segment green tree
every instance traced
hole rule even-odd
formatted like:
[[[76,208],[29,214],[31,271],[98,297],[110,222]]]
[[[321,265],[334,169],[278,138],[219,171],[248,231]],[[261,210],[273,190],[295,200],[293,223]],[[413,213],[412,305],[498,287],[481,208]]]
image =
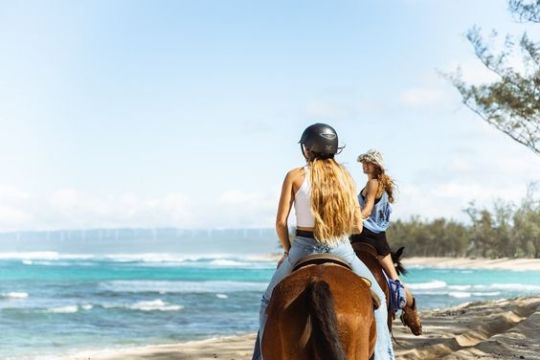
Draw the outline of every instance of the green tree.
[[[486,68],[497,75],[497,81],[490,83],[478,85],[471,85],[462,80],[461,71],[449,76],[454,85],[462,96],[463,103],[487,122],[506,134],[514,140],[526,146],[536,153],[540,155],[540,44],[530,39],[526,32],[522,34],[518,42],[511,36],[507,35],[503,50],[494,52],[482,37],[480,28],[474,27],[467,32],[467,38],[472,45],[476,55]],[[509,10],[518,21],[529,23],[540,23],[540,1],[508,0]],[[521,52],[521,57],[525,70],[521,72],[509,64],[509,56]],[[493,31],[493,37],[497,37],[497,33]]]
[[[477,207],[472,201],[465,210],[470,219],[470,223],[466,224],[442,218],[430,220],[423,220],[418,216],[413,216],[408,221],[396,220],[388,230],[388,238],[392,248],[406,247],[405,256],[478,256],[491,258],[510,257],[533,257],[540,258],[540,200],[537,196],[536,186],[531,184],[520,204],[506,203],[499,200],[494,203],[491,209]]]
[[[447,255],[450,251],[452,239],[449,238],[446,231],[447,225],[447,221],[443,218],[437,218],[427,224],[428,241],[427,245],[427,249],[428,253],[437,256],[443,256]]]
[[[446,230],[447,239],[449,246],[449,248],[446,254],[448,256],[457,257],[461,257],[466,256],[467,249],[469,242],[469,237],[470,237],[468,228],[461,224],[453,221],[449,221],[447,225]]]
[[[511,204],[506,204],[500,201],[499,201],[494,204],[494,222],[493,226],[494,238],[493,250],[496,257],[514,257],[516,253],[516,248],[515,237],[513,236],[512,225],[513,210]]]
[[[512,226],[513,216],[514,215],[512,205],[499,201],[495,202],[493,212],[486,209],[477,209],[473,203],[465,210],[469,216],[472,223],[470,237],[470,245],[468,254],[472,255],[492,258],[507,257],[514,257],[516,253]]]
[[[524,199],[522,201],[521,205],[515,213],[514,216],[514,227],[513,231],[517,245],[519,243],[518,256],[525,256],[529,257],[540,258],[540,200],[537,200],[535,196],[536,184],[531,184]]]

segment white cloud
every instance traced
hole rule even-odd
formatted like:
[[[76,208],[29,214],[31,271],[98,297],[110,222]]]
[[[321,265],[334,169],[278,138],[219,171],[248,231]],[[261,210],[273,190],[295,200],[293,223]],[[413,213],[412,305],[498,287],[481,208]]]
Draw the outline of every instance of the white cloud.
[[[415,82],[410,84],[398,94],[396,101],[398,106],[419,110],[431,110],[436,109],[438,112],[443,111],[452,111],[460,101],[459,95],[450,81],[441,75],[441,73],[433,69],[424,72]]]
[[[188,199],[184,194],[174,193],[165,194],[158,197],[140,197],[134,194],[125,194],[102,196],[82,192],[71,188],[61,189],[45,195],[31,195],[12,188],[8,190],[4,186],[0,191],[0,231],[49,229],[111,227],[143,227],[166,226],[188,227],[193,225],[193,218],[192,207]]]
[[[448,168],[451,172],[458,173],[466,173],[474,170],[474,166],[470,160],[466,159],[459,158],[455,158],[450,161]]]
[[[23,226],[32,221],[32,216],[28,209],[28,205],[30,198],[29,194],[9,186],[0,185],[0,229],[4,228],[9,229],[15,227]]]
[[[158,226],[224,228],[253,227],[273,227],[279,198],[279,188],[253,191],[237,189],[223,191],[212,197],[203,197],[195,193],[166,193],[155,196],[143,196],[134,193],[96,194],[86,192],[73,188],[65,188],[46,194],[34,194],[11,187],[0,186],[0,231],[27,230],[77,229],[103,227],[154,227]],[[491,206],[496,199],[518,203],[525,194],[527,181],[540,181],[540,157],[535,156],[527,150],[508,141],[493,140],[497,147],[478,138],[479,143],[474,147],[461,148],[436,161],[414,163],[414,170],[407,167],[395,174],[399,182],[399,190],[393,218],[405,219],[416,214],[426,218],[444,217],[466,220],[466,215],[461,211],[474,199],[478,206]],[[294,224],[294,210],[291,210],[290,224]]]
[[[217,205],[213,212],[213,222],[220,227],[271,227],[274,225],[277,206],[279,198],[279,194],[274,192],[249,192],[238,190],[229,190],[222,193],[218,199]]]
[[[9,230],[15,228],[19,228],[29,223],[31,219],[30,215],[22,210],[7,206],[0,206],[0,229],[5,229]]]
[[[197,201],[182,193],[170,193],[152,197],[144,197],[131,193],[118,194],[105,196],[87,193],[71,188],[60,189],[49,194],[41,195],[32,195],[13,188],[0,187],[0,231],[70,229],[126,227],[175,227],[186,228],[193,227],[224,228],[247,227],[273,227],[279,194],[272,192],[249,192],[238,190],[227,190],[210,202]]]
[[[395,206],[395,213],[396,218],[406,219],[412,215],[419,215],[426,218],[444,217],[462,220],[466,220],[467,216],[462,211],[473,200],[477,206],[491,208],[496,200],[518,204],[525,197],[527,182],[540,181],[540,158],[531,154],[521,147],[512,147],[503,142],[498,149],[491,148],[489,152],[481,154],[457,154],[445,163],[417,170],[417,175],[413,180],[400,184],[398,200]]]
[[[480,60],[476,58],[472,58],[464,61],[460,63],[456,63],[449,66],[447,71],[450,73],[455,73],[453,72],[459,71],[462,80],[466,83],[478,85],[478,84],[489,83],[498,80],[498,76],[483,65]]]
[[[490,70],[475,56],[470,57],[450,64],[443,69],[444,74],[445,73],[453,74],[457,72],[461,75],[461,78],[465,83],[477,85],[482,84],[489,83],[500,80],[500,77],[494,72]],[[525,65],[522,60],[521,53],[518,51],[508,57],[506,65],[521,73],[525,73],[526,71]]]
[[[486,68],[479,59],[471,55],[470,57],[452,62],[441,68],[427,71],[420,76],[416,82],[411,84],[397,95],[397,104],[408,108],[422,110],[431,109],[435,108],[439,110],[443,109],[449,111],[454,111],[461,108],[461,97],[449,79],[445,78],[443,74],[451,75],[459,73],[462,80],[466,83],[475,85],[493,82],[500,79],[494,72]],[[507,64],[518,71],[524,72],[525,68],[520,56],[516,53],[508,58]]]
[[[222,193],[219,198],[218,202],[223,205],[228,206],[252,206],[258,203],[264,202],[268,201],[267,195],[262,193],[250,192],[246,192],[238,190],[229,190]]]
[[[450,182],[439,184],[431,188],[415,185],[409,185],[401,187],[399,193],[398,201],[395,205],[395,209],[394,214],[396,218],[407,219],[413,215],[419,215],[423,218],[432,219],[440,217],[462,221],[469,220],[463,210],[468,206],[471,201],[474,201],[475,206],[491,208],[494,202],[499,199],[508,202],[517,203],[525,194],[525,188],[511,188],[501,189],[496,186],[486,186],[479,184],[467,183]]]
[[[435,196],[436,193],[439,198],[455,199],[460,200],[465,203],[474,200],[483,203],[493,201],[494,197],[509,200],[514,200],[518,199],[524,195],[524,190],[516,188],[501,188],[497,186],[480,184],[478,183],[444,183],[434,187],[432,191]]]
[[[25,192],[19,190],[15,188],[3,185],[0,184],[0,202],[4,203],[5,202],[21,200],[24,200],[29,198],[29,194]]]

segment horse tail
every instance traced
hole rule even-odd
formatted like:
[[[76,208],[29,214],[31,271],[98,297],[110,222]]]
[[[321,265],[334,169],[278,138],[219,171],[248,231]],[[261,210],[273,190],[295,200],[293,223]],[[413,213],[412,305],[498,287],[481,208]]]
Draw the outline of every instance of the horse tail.
[[[311,337],[312,351],[314,360],[346,360],[346,356],[339,338],[337,330],[337,319],[334,304],[334,299],[329,287],[328,283],[322,280],[314,280],[307,286],[307,308],[310,315],[312,328]]]
[[[401,257],[403,253],[404,247],[400,247],[397,251],[391,251],[391,258],[394,264],[396,271],[398,275],[404,275],[408,272],[403,265],[401,261]]]

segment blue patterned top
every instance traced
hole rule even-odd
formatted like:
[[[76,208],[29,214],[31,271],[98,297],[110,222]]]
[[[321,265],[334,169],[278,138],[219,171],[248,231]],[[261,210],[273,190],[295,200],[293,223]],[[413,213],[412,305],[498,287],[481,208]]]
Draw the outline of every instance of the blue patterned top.
[[[377,233],[385,232],[390,224],[390,215],[392,211],[391,204],[389,203],[388,194],[384,191],[380,199],[376,200],[371,214],[368,218],[364,220],[363,225],[365,227],[372,232]],[[361,191],[358,196],[358,200],[361,208],[365,208],[365,200],[363,196]]]

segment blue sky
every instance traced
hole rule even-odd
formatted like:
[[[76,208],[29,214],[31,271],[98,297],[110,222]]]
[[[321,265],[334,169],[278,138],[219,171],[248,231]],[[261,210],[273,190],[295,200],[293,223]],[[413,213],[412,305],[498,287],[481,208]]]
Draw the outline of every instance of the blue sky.
[[[398,180],[400,193],[394,216],[405,219],[415,213],[425,218],[443,216],[464,220],[463,208],[472,200],[488,205],[498,198],[515,202],[524,195],[527,183],[540,179],[540,158],[484,123],[461,105],[457,93],[437,71],[451,71],[461,64],[465,79],[476,82],[492,79],[476,59],[463,33],[475,24],[488,31],[540,34],[535,27],[514,23],[503,0],[447,1],[414,0],[376,1],[0,1],[0,231],[15,230],[131,226],[228,227],[272,227],[281,182],[288,169],[303,164],[297,143],[303,128],[316,121],[334,125],[347,149],[340,155],[361,187],[365,179],[354,159],[358,153],[374,147],[384,152],[390,173]]]

